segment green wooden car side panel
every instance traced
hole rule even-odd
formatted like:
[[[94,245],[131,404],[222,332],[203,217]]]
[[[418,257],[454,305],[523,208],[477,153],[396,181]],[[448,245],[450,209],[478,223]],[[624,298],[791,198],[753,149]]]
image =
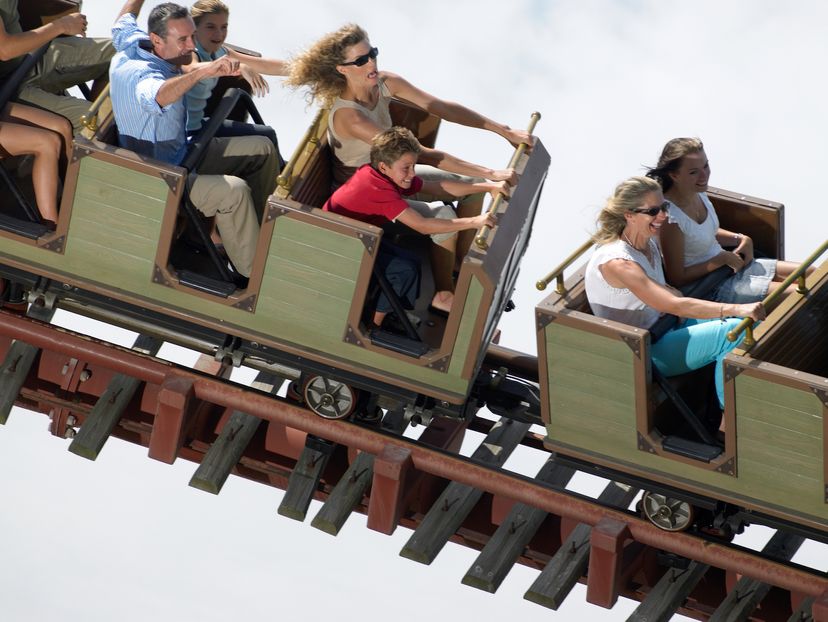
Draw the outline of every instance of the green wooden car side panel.
[[[579,330],[553,322],[545,328],[551,425],[547,429],[551,439],[579,446],[588,446],[597,451],[612,452],[620,445],[635,450],[636,444],[633,377],[633,364],[635,356],[627,345],[620,341]]]
[[[79,277],[156,302],[260,334],[264,338],[273,336],[289,345],[335,357],[394,376],[465,396],[470,382],[459,376],[471,345],[475,317],[482,300],[483,286],[477,281],[472,282],[448,374],[420,365],[416,359],[402,360],[345,342],[347,319],[362,262],[367,258],[365,245],[356,237],[286,215],[276,219],[255,314],[152,282],[153,269],[169,187],[159,176],[127,168],[90,156],[82,159],[65,251],[63,255],[11,240],[4,240],[16,257],[69,276]]]
[[[544,328],[548,375],[550,424],[546,428],[550,440],[618,463],[673,475],[677,478],[755,500],[765,505],[791,509],[808,515],[828,519],[828,505],[824,503],[823,437],[822,404],[812,392],[788,387],[742,374],[736,378],[737,434],[737,478],[638,450],[634,410],[633,369],[634,355],[622,341],[553,323]]]

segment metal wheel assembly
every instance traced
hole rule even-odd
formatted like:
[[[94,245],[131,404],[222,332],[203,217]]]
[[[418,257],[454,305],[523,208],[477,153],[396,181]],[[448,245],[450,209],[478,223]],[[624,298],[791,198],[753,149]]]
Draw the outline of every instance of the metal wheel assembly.
[[[642,498],[641,507],[646,517],[656,526],[666,531],[676,532],[685,530],[693,524],[694,518],[694,507],[687,502],[657,493],[645,492]]]
[[[303,391],[306,405],[314,412],[324,418],[331,419],[340,419],[348,417],[354,410],[357,400],[356,392],[349,386],[342,382],[317,375],[313,375],[308,378]]]

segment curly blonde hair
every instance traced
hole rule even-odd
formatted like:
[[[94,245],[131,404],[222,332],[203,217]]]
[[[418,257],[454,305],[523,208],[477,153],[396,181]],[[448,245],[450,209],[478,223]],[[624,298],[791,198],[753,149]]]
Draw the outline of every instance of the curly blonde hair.
[[[598,245],[605,244],[619,239],[626,225],[625,214],[635,209],[641,208],[645,201],[646,195],[653,192],[661,192],[661,187],[657,181],[648,177],[638,176],[627,179],[616,186],[612,196],[608,198],[597,219],[598,230],[592,236],[593,242]]]
[[[334,101],[345,89],[347,79],[337,70],[337,66],[345,61],[345,49],[368,39],[367,33],[357,24],[348,24],[335,31],[325,35],[314,43],[311,47],[292,58],[289,63],[289,72],[284,84],[293,88],[308,87],[307,99],[309,103],[317,102],[324,107],[330,107]]]

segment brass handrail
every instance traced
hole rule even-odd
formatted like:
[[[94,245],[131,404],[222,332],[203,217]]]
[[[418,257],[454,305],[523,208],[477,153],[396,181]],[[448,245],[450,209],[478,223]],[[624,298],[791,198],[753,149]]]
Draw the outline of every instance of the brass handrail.
[[[322,108],[317,113],[313,121],[298,144],[293,154],[277,178],[277,184],[279,187],[289,191],[291,183],[293,171],[300,157],[309,145],[316,145],[319,141],[317,135],[322,122],[327,120],[328,109]]]
[[[491,228],[488,224],[481,227],[475,238],[475,245],[480,249],[485,251],[488,247],[487,241]],[[508,165],[507,168],[515,168],[520,158],[525,152],[529,145],[525,143],[520,143],[516,148]],[[538,111],[531,113],[530,122],[526,131],[531,135],[537,123],[542,116]],[[496,213],[503,199],[503,195],[498,194],[491,203],[486,213],[491,214]]]
[[[590,239],[575,251],[557,267],[544,277],[536,282],[537,289],[543,291],[552,280],[556,278],[556,292],[562,296],[567,292],[564,286],[564,280],[563,271],[567,268],[582,255],[594,245],[594,242]]]
[[[796,292],[801,295],[808,294],[806,283],[805,272],[828,248],[828,239],[802,263],[801,265],[761,302],[766,309],[779,298],[785,294],[785,290],[796,280],[798,284]],[[734,343],[744,330],[745,336],[742,345],[746,348],[752,347],[756,342],[753,336],[754,319],[750,318],[745,318],[727,334],[727,339]]]
[[[80,121],[81,125],[93,135],[94,135],[98,128],[97,117],[98,112],[104,101],[109,97],[110,91],[110,84],[107,83],[95,100],[91,104],[89,109],[86,114],[82,115]]]

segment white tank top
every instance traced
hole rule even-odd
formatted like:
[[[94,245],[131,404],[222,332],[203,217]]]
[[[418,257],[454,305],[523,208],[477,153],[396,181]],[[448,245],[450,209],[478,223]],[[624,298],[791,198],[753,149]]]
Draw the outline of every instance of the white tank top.
[[[390,113],[390,103],[391,95],[383,80],[380,79],[378,101],[372,110],[358,103],[348,100],[337,98],[332,105],[329,113],[328,140],[334,154],[334,167],[333,174],[336,185],[341,185],[361,166],[370,162],[370,144],[359,139],[339,137],[335,131],[333,121],[336,111],[343,108],[349,108],[357,110],[373,121],[379,127],[383,130],[392,128],[392,121]]]
[[[649,242],[651,254],[655,265],[651,264],[645,255],[621,239],[599,246],[594,252],[587,265],[585,276],[586,294],[594,315],[640,328],[649,329],[661,315],[658,311],[646,305],[628,289],[612,287],[605,279],[599,268],[603,264],[615,259],[623,259],[637,263],[651,279],[662,285],[665,281],[662,265],[660,250],[654,238],[650,238]]]
[[[719,228],[719,222],[714,207],[705,193],[698,193],[707,211],[707,217],[702,223],[698,223],[676,205],[669,201],[668,221],[678,226],[684,237],[684,267],[691,266],[705,262],[716,256],[723,250],[716,238],[716,234]]]

